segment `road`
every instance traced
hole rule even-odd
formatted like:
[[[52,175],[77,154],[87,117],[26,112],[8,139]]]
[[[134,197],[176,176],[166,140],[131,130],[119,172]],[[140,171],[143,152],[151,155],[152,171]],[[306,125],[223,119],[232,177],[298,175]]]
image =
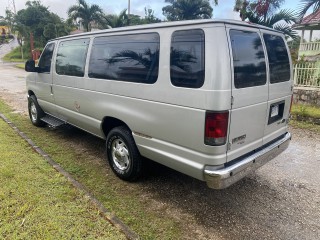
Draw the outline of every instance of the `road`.
[[[204,183],[174,171],[166,168],[161,172],[151,173],[148,178],[139,183],[140,193],[136,196],[148,197],[154,204],[164,208],[163,215],[177,218],[182,221],[185,228],[185,239],[300,239],[320,240],[320,135],[311,131],[291,128],[293,139],[288,149],[282,154],[246,178],[227,189],[218,191],[207,188]],[[18,112],[27,114],[27,104],[24,78],[25,72],[9,64],[0,63],[0,97],[6,101]],[[88,146],[88,153],[92,152],[90,141],[81,145]],[[74,137],[72,144],[76,146],[79,141]]]
[[[0,63],[3,63],[3,59],[2,61],[3,56],[12,50],[16,47],[19,46],[18,42],[16,38],[15,38],[7,44],[0,45]]]

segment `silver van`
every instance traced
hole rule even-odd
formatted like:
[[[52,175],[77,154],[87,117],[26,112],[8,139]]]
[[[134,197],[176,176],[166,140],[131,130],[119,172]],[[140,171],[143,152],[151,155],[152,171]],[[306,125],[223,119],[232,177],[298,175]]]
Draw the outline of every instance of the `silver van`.
[[[291,138],[288,128],[293,87],[292,76],[292,64],[284,36],[280,32],[261,26],[238,21],[220,20],[197,20],[154,24],[105,30],[58,38],[48,42],[40,58],[38,66],[31,60],[26,63],[25,70],[31,72],[26,79],[29,113],[32,124],[42,126],[46,123],[56,127],[66,122],[106,140],[107,158],[114,173],[122,179],[129,181],[137,179],[142,171],[142,156],[162,164],[200,180],[206,181],[209,187],[217,189],[225,188],[236,182],[252,171],[268,162],[287,148]]]

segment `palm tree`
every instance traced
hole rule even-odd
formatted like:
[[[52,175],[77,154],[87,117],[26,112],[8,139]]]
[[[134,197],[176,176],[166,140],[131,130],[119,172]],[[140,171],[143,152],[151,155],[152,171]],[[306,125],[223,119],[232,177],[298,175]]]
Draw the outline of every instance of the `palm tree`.
[[[68,13],[69,17],[70,18],[74,20],[81,19],[83,25],[86,31],[90,31],[91,29],[91,24],[94,22],[99,24],[102,22],[103,10],[98,5],[94,4],[90,6],[87,4],[85,0],[78,0],[78,4],[72,6],[68,9]]]
[[[294,11],[283,9],[284,10],[280,10],[280,12],[270,15],[269,16],[265,18],[261,16],[259,16],[254,12],[247,12],[247,18],[251,23],[255,23],[261,25],[275,29],[284,33],[287,37],[292,37],[290,38],[294,39],[298,37],[296,32],[292,30],[292,28],[288,25],[296,22],[296,14]]]
[[[235,0],[235,2],[234,11],[239,12],[240,16],[243,22],[247,17],[247,13],[250,12],[254,12],[257,16],[262,17],[263,17],[264,21],[266,21],[267,17],[275,13],[276,10],[280,8],[281,4],[283,4],[284,0]]]
[[[113,15],[105,15],[104,18],[105,21],[107,26],[106,27],[110,28],[114,28],[128,26],[129,24],[129,19],[127,13],[126,14],[127,9],[125,9],[121,11],[119,15],[111,14]]]
[[[289,25],[296,22],[297,16],[295,12],[291,10],[287,10],[283,9],[278,12],[274,12],[280,7],[284,0],[257,0],[253,1],[247,0],[235,0],[235,4],[234,11],[239,12],[242,21],[248,20],[250,22],[273,28],[284,33],[288,37],[295,39],[297,37],[297,33],[294,31],[292,29]]]
[[[186,20],[197,19],[210,19],[212,16],[213,9],[210,4],[209,0],[165,0],[166,3],[170,4],[162,8],[163,14],[165,16],[166,16],[168,21]],[[214,3],[217,4],[218,0],[215,0]]]
[[[301,0],[300,4],[301,2],[300,8],[298,14],[299,20],[301,20],[308,10],[313,7],[313,12],[317,12],[320,8],[320,0]]]

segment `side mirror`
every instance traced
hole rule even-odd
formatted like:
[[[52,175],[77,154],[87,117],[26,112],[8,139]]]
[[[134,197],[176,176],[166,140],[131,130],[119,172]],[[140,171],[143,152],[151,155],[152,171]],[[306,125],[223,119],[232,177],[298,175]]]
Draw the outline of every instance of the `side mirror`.
[[[25,64],[25,71],[30,72],[37,72],[37,70],[35,66],[35,61],[33,60],[28,60]]]

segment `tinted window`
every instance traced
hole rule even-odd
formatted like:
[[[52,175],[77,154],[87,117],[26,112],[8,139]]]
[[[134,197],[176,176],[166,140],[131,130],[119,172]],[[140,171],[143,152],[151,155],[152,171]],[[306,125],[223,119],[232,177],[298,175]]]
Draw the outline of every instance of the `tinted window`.
[[[65,75],[83,77],[84,75],[84,71],[86,59],[87,50],[90,39],[79,39],[77,40],[64,41],[59,44],[59,46],[56,59],[56,72],[61,75]]]
[[[47,45],[44,50],[39,61],[38,66],[41,70],[41,72],[50,72],[51,68],[51,64],[52,58],[53,53],[55,44],[53,43],[51,43]]]
[[[243,88],[257,86],[266,84],[266,69],[265,58],[261,40],[258,34],[259,33],[234,30],[230,30],[230,36],[231,40],[233,57],[234,73],[234,83],[236,88]]]
[[[205,45],[204,41],[205,41],[204,31],[196,29],[198,30],[177,31],[173,33],[172,37],[171,46],[170,65],[170,69],[171,81],[174,86],[192,88],[200,88],[204,82],[205,62],[204,51]]]
[[[273,83],[288,81],[290,80],[290,66],[288,54],[284,41],[280,36],[278,36],[267,34],[263,35],[267,50],[269,64],[270,74],[270,82]]]
[[[146,83],[150,84],[155,83],[158,77],[159,61],[159,52],[160,38],[157,33],[149,33],[147,34],[142,34],[118,36],[100,37],[95,38],[93,44],[89,67],[89,77],[132,82]]]

